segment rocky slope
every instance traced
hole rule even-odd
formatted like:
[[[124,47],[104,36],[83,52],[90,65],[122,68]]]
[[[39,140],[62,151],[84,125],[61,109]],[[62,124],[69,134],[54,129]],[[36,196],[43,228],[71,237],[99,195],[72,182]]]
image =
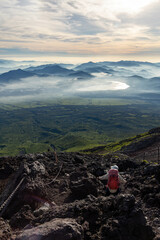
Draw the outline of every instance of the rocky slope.
[[[160,165],[153,164],[149,164],[139,161],[134,161],[126,155],[120,154],[118,156],[112,155],[101,156],[94,154],[66,153],[58,153],[58,163],[53,152],[43,153],[44,154],[25,155],[14,157],[6,157],[0,158],[0,240],[8,240],[6,239],[14,240],[48,240],[52,239],[57,240],[150,240],[160,240]],[[103,175],[112,164],[117,164],[122,175],[128,181],[119,194],[107,196],[105,194],[105,182],[100,181],[97,177]]]
[[[153,161],[158,163],[159,160],[160,162],[160,154],[158,154],[158,147],[160,150],[160,127],[158,127],[152,129],[145,133],[137,135],[133,137],[126,139],[121,140],[121,141],[105,145],[99,146],[89,149],[83,150],[83,152],[88,153],[104,154],[111,153],[120,153],[129,155],[131,157],[135,156],[137,157],[139,156],[142,160],[145,154],[145,160],[150,160],[152,156]]]

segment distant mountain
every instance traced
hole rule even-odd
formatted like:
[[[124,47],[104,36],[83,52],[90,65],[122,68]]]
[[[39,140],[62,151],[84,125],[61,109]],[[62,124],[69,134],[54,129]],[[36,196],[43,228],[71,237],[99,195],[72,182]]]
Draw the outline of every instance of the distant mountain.
[[[85,70],[87,68],[94,68],[99,67],[99,63],[95,63],[90,61],[91,62],[80,64],[82,65],[78,65],[75,69],[76,70]]]
[[[90,74],[86,72],[82,71],[79,71],[72,73],[67,76],[72,77],[85,78],[90,78],[94,77]]]
[[[100,72],[105,73],[106,73],[110,74],[116,71],[114,71],[114,70],[102,67],[96,66],[98,67],[95,67],[85,68],[85,71],[89,73],[102,73]]]
[[[154,77],[150,79],[151,81],[158,82],[160,85],[160,77]]]
[[[142,82],[141,83],[143,86],[145,80],[145,84],[148,84],[148,87],[150,86],[151,88],[155,87],[155,85],[156,83],[156,86],[160,86],[160,77],[146,78],[142,77],[138,75],[132,75],[134,76],[130,76],[129,79],[133,79],[136,84],[136,81]],[[147,85],[145,86],[144,87],[144,88],[147,87]]]
[[[84,71],[88,73],[102,73],[100,72],[104,73],[113,74],[111,73],[116,72],[112,69],[107,67],[105,64],[101,63],[87,62],[89,63],[80,64],[82,65],[77,66],[74,70]]]
[[[70,77],[87,78],[89,78],[94,77],[89,73],[81,70],[75,71],[77,70],[68,69],[61,66],[66,66],[70,67],[74,65],[62,64],[46,64],[48,65],[43,65],[35,67],[31,67],[24,70],[37,74],[43,74],[54,75]]]
[[[137,75],[133,75],[129,77],[126,77],[127,81],[128,85],[129,83],[130,89],[127,90],[130,90],[138,92],[140,90],[149,90],[150,86],[149,85],[149,81],[150,79],[142,77],[142,76]]]
[[[89,69],[93,69],[94,68],[98,70],[96,71],[99,71],[102,67],[102,72],[105,72],[104,68],[105,69],[108,71],[112,70],[107,67],[113,67],[111,66],[116,67],[116,66],[119,67],[138,67],[142,65],[154,66],[158,67],[159,66],[158,63],[143,62],[137,61],[121,61],[113,62],[109,61],[105,61],[103,62],[95,62],[97,63],[92,62],[84,63],[80,65],[79,65],[74,69],[77,70],[81,70],[88,71],[85,69],[88,69],[90,71]],[[99,67],[99,70],[98,69]]]
[[[137,75],[133,75],[128,78],[143,80],[144,79],[146,79],[141,76]]]
[[[159,91],[160,87],[160,77],[146,78],[143,77],[138,75],[134,75],[127,78],[126,79],[128,80],[128,84],[129,84],[132,90],[133,90],[133,87],[137,92],[138,90],[138,89],[142,91],[143,90],[147,90],[147,93],[145,93],[148,98],[152,95],[149,95],[152,93],[153,95],[156,94],[156,91]],[[153,90],[153,94],[152,92]],[[157,99],[157,96],[156,97]]]
[[[46,65],[33,66],[31,67],[25,68],[25,71],[29,72],[27,71],[31,72],[36,71],[40,69],[42,69],[52,64],[48,64]]]
[[[62,67],[56,64],[50,64],[48,65],[43,65],[36,67],[32,67],[25,69],[26,71],[33,72],[36,74],[47,74],[51,75],[49,74],[64,76],[64,75],[68,75],[74,72],[73,70],[70,70]]]
[[[155,89],[153,90],[159,91],[160,87],[160,77],[153,77],[155,78],[150,78],[149,81],[150,85],[150,89]]]
[[[117,61],[119,62],[111,63],[116,66],[130,67],[136,67],[140,66],[140,63],[136,61]]]
[[[35,75],[36,74],[32,73],[19,69],[15,70],[12,70],[8,72],[4,73],[0,75],[0,83],[8,83],[15,80],[20,80],[18,79],[24,78],[31,77]]]
[[[57,64],[60,66],[68,69],[72,69],[75,65],[73,64],[69,64],[59,63],[61,64]]]
[[[109,66],[115,66],[130,67],[139,67],[141,65],[148,65],[153,66],[153,65],[155,66],[156,64],[148,62],[133,61],[122,61],[124,60],[116,62],[112,62],[104,61],[106,62],[101,62],[101,64],[105,64],[104,63],[108,65]]]
[[[43,65],[35,67],[31,67],[27,68],[24,70],[19,69],[15,70],[11,70],[11,71],[0,74],[0,83],[7,83],[24,78],[35,76],[44,77],[46,77],[54,75],[64,77],[70,77],[85,78],[89,78],[93,77],[91,74],[83,71],[76,71],[64,68],[58,65],[54,64],[50,64],[48,65]]]
[[[36,71],[41,69],[41,70],[46,68],[49,67],[49,68],[57,66],[67,69],[70,69],[74,67],[74,65],[72,64],[65,64],[61,63],[59,64],[44,64],[42,65],[29,67],[24,70],[29,71]]]

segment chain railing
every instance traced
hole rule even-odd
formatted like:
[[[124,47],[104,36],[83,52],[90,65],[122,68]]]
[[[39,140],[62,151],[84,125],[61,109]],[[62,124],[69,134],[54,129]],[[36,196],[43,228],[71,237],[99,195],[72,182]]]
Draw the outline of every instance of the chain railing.
[[[0,218],[2,216],[5,210],[14,196],[18,189],[19,189],[25,178],[26,177],[23,177],[17,186],[9,196],[3,203],[0,207]]]

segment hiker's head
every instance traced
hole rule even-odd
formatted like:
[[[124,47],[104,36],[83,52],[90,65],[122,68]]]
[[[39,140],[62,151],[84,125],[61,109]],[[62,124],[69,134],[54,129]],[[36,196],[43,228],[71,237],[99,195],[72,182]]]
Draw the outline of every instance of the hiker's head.
[[[111,165],[111,169],[119,170],[117,169],[119,169],[117,165],[113,165],[112,167]]]

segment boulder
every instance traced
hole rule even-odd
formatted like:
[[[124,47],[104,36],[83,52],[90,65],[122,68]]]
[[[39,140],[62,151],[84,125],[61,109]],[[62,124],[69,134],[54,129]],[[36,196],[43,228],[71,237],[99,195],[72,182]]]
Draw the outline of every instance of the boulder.
[[[31,206],[25,205],[20,209],[20,211],[14,214],[11,218],[9,222],[12,228],[23,228],[27,225],[35,218],[32,213],[32,211],[30,207]]]
[[[127,213],[125,212],[130,212],[135,206],[135,197],[133,195],[129,194],[120,194],[117,198],[116,200],[115,198],[116,207],[119,211],[120,212]]]
[[[83,230],[81,226],[73,219],[65,218],[67,219],[55,219],[49,222],[47,222],[34,228],[26,230],[18,236],[15,240],[33,240],[37,239],[46,240],[53,240],[51,239],[58,240],[82,240],[83,238]]]
[[[93,179],[91,178],[84,178],[84,179],[76,181],[72,181],[70,184],[70,188],[72,193],[77,199],[81,199],[86,197],[87,195],[91,194],[95,196],[97,196],[97,187]]]

